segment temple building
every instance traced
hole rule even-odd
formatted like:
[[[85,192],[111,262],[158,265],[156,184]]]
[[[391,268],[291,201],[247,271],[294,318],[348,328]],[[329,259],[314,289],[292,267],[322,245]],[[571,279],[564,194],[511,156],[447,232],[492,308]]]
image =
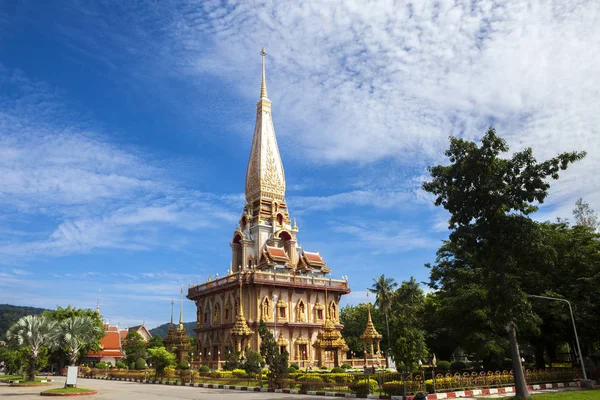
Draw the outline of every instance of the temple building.
[[[268,97],[265,76],[265,52],[263,48],[262,54],[262,81],[256,113],[256,119],[245,183],[245,205],[231,239],[231,266],[226,275],[189,288],[187,298],[195,302],[197,309],[197,359],[214,367],[220,366],[222,355],[236,348],[242,351],[247,346],[258,352],[260,344],[257,328],[262,319],[276,337],[281,350],[290,353],[290,362],[298,362],[302,367],[310,365],[341,365],[348,347],[341,335],[338,305],[342,295],[350,293],[347,279],[333,279],[327,276],[331,271],[319,252],[310,252],[300,247],[297,241],[298,227],[292,218],[285,199],[286,181],[271,115],[271,102]]]

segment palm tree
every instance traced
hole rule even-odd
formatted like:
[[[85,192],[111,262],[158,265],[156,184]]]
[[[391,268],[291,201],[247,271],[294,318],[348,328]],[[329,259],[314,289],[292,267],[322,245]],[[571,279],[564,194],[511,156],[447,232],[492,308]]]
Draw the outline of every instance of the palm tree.
[[[56,342],[57,335],[56,322],[45,316],[41,315],[35,316],[30,315],[23,317],[10,327],[6,335],[8,341],[20,347],[30,347],[28,373],[28,381],[35,381],[37,358],[43,346],[53,347]]]
[[[61,346],[63,346],[69,357],[71,365],[76,365],[79,354],[82,349],[90,344],[94,341],[101,331],[101,328],[97,325],[92,317],[86,316],[74,316],[62,321],[58,326],[59,342]]]
[[[377,278],[373,278],[374,284],[368,290],[376,295],[375,306],[385,314],[388,343],[388,354],[391,347],[390,332],[389,328],[388,313],[392,297],[394,294],[394,288],[398,286],[398,285],[394,278],[386,278],[383,274]]]

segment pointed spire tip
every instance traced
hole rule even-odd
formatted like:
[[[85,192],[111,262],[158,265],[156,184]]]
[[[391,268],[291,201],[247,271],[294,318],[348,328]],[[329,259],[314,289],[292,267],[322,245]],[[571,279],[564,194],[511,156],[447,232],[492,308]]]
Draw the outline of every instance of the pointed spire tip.
[[[267,92],[266,84],[265,69],[265,55],[267,54],[265,49],[263,47],[260,54],[262,58],[262,78],[261,87],[260,98],[263,99],[268,99]]]

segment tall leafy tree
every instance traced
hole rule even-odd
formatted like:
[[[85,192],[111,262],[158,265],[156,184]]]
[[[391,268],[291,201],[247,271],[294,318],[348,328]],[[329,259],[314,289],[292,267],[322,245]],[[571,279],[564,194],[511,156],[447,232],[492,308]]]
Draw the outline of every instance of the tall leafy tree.
[[[423,189],[435,196],[435,205],[444,207],[450,214],[449,227],[451,231],[448,245],[438,251],[438,262],[431,269],[431,286],[445,288],[453,285],[476,284],[485,289],[487,301],[494,320],[507,329],[510,342],[511,354],[517,396],[529,398],[521,363],[516,334],[518,326],[524,326],[536,322],[525,294],[519,283],[524,274],[528,273],[530,266],[547,256],[540,231],[528,215],[536,211],[538,203],[543,203],[548,195],[549,179],[558,179],[560,171],[566,169],[568,165],[584,157],[586,153],[572,152],[564,153],[540,163],[534,157],[530,148],[514,153],[511,158],[501,158],[501,154],[509,150],[505,141],[496,135],[495,129],[490,128],[483,137],[480,146],[473,142],[453,137],[450,138],[450,147],[445,153],[451,164],[428,167],[433,180],[423,183]]]
[[[37,359],[44,346],[51,347],[56,344],[57,335],[56,322],[43,315],[37,316],[26,316],[21,318],[9,328],[6,337],[10,344],[20,347],[29,347],[28,355],[29,359],[27,375],[29,381],[34,381],[37,368]]]
[[[129,331],[124,341],[123,348],[125,352],[126,356],[126,364],[129,365],[136,362],[139,359],[147,359],[147,348],[143,338],[138,332],[133,330]]]
[[[260,351],[261,355],[264,357],[265,363],[269,368],[269,385],[272,387],[281,385],[288,374],[288,353],[286,352],[281,353],[273,335],[268,329],[263,320],[261,320],[258,327],[258,331],[261,340]]]
[[[416,366],[419,360],[423,360],[428,354],[425,338],[424,323],[425,295],[417,282],[412,276],[410,281],[403,281],[393,297],[390,305],[391,315],[393,341],[390,350],[393,358],[397,364],[403,364],[406,371],[412,371]]]
[[[90,347],[102,330],[95,322],[95,319],[88,316],[73,316],[62,321],[57,325],[59,345],[64,349],[67,354],[72,365],[76,365],[82,349]]]
[[[388,351],[391,346],[388,311],[391,303],[394,292],[394,290],[398,285],[394,278],[386,278],[383,274],[377,278],[373,278],[374,283],[368,290],[376,295],[375,307],[378,307],[385,316],[387,337],[388,341]]]

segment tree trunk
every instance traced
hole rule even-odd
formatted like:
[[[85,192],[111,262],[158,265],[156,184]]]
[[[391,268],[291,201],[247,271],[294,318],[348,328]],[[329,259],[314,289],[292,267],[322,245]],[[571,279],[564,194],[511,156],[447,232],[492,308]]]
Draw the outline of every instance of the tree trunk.
[[[391,348],[391,341],[389,328],[389,324],[388,315],[386,311],[385,315],[386,321],[387,335],[388,343],[388,347],[385,355],[386,367],[389,368],[388,362],[390,350]]]
[[[31,381],[35,381],[35,375],[36,363],[37,359],[36,355],[32,352],[30,355],[29,369],[28,372],[28,380]]]
[[[518,398],[523,398],[527,399],[530,398],[521,362],[521,358],[518,345],[516,334],[516,327],[514,322],[510,322],[508,326],[508,330],[510,342],[510,347],[512,362],[513,372],[515,384],[515,393]]]

